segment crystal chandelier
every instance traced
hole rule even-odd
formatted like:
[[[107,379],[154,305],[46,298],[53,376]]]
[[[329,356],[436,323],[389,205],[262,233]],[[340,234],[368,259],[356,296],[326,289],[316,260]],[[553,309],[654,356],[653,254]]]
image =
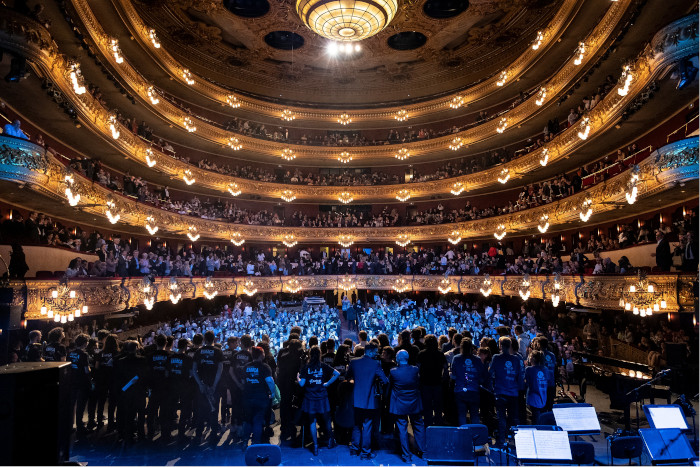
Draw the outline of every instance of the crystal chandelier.
[[[282,242],[286,247],[291,248],[295,246],[298,242],[296,240],[294,235],[292,234],[285,234],[283,238]]]
[[[587,198],[582,202],[579,214],[581,221],[586,222],[589,220],[593,212],[592,205],[592,200],[589,198]]]
[[[394,117],[397,121],[402,122],[407,120],[409,116],[408,112],[404,109],[400,109],[395,113]]]
[[[112,51],[112,54],[114,58],[116,63],[119,64],[123,63],[124,60],[120,50],[118,40],[114,38],[112,38],[110,42],[110,47]]]
[[[542,106],[547,96],[547,91],[545,87],[543,87],[545,86],[541,87],[537,94],[536,101],[535,99],[535,104],[538,106]]]
[[[456,138],[453,138],[449,145],[449,148],[454,151],[458,150],[459,149],[464,145],[464,141],[463,138],[459,137],[454,137]]]
[[[194,184],[196,180],[195,179],[190,169],[186,169],[183,174],[183,180],[188,186]]]
[[[402,275],[398,275],[400,276],[395,280],[393,286],[392,284],[392,289],[398,293],[402,293],[406,291],[410,288],[410,286],[406,280]]]
[[[181,300],[182,296],[180,289],[179,283],[175,277],[171,277],[169,285],[170,292],[169,297],[170,301],[174,304],[176,304]]]
[[[441,294],[445,294],[449,293],[452,289],[452,286],[450,280],[446,278],[445,278],[443,279],[442,279],[438,287],[438,289]]]
[[[281,119],[287,121],[293,121],[296,117],[293,111],[289,109],[284,109],[281,113]]]
[[[85,93],[86,89],[83,84],[83,80],[79,64],[75,63],[71,65],[69,74],[71,83],[74,91],[77,95],[81,95]]]
[[[351,290],[355,288],[355,285],[352,279],[346,274],[343,278],[338,281],[338,288],[347,292],[347,291]]]
[[[397,153],[393,156],[397,159],[402,161],[410,157],[410,151],[406,148],[402,148],[397,151]]]
[[[510,178],[509,168],[503,168],[500,173],[498,180],[501,184],[505,184]]]
[[[499,75],[499,77],[495,84],[500,87],[501,87],[506,83],[508,75],[506,70],[503,70]]]
[[[637,185],[639,180],[639,175],[640,171],[638,166],[636,165],[632,167],[630,178],[628,182],[628,189],[625,195],[627,202],[631,205],[635,203],[637,199],[638,191]]]
[[[297,293],[302,290],[302,286],[300,282],[295,278],[292,278],[284,282],[284,287],[286,291],[293,294]]]
[[[145,160],[147,164],[148,167],[151,168],[155,166],[157,162],[153,153],[152,149],[148,148],[147,148],[145,152],[146,152]]]
[[[69,205],[75,207],[79,203],[81,196],[77,191],[75,185],[75,181],[72,175],[69,174],[64,177],[64,182],[66,185],[65,193],[69,203]]]
[[[149,276],[144,276],[139,287],[139,291],[143,299],[143,303],[147,310],[152,310],[156,300],[157,294],[157,290],[152,284]]]
[[[555,308],[559,306],[560,301],[561,283],[561,278],[560,273],[556,272],[555,275],[554,282],[553,286],[554,290],[551,297],[552,304]]]
[[[591,128],[590,124],[590,120],[587,116],[581,120],[581,122],[579,125],[580,129],[578,133],[578,137],[582,140],[586,140],[588,137],[590,133]]]
[[[340,124],[345,126],[351,123],[352,122],[352,118],[346,113],[344,113],[340,115],[337,120]]]
[[[232,150],[237,151],[241,149],[242,145],[239,139],[240,138],[234,137],[236,136],[231,136],[228,141],[227,144]]]
[[[656,285],[648,280],[645,273],[639,269],[636,283],[631,285],[627,289],[623,289],[619,304],[626,311],[631,311],[635,314],[643,317],[652,315],[654,312],[658,312],[667,308],[666,294],[658,291]]]
[[[228,105],[232,108],[239,108],[241,104],[240,100],[234,95],[232,94],[227,96],[226,100]]]
[[[241,193],[242,192],[237,183],[230,183],[227,188],[228,192],[234,197],[240,195]]]
[[[491,294],[492,290],[492,282],[489,274],[485,274],[484,278],[482,282],[482,286],[480,287],[480,291],[483,296],[487,297]]]
[[[195,132],[197,128],[196,127],[191,117],[188,116],[183,118],[183,125],[186,130],[191,133],[191,132]]]
[[[410,236],[407,234],[399,234],[396,240],[396,244],[400,246],[400,247],[404,247],[408,245],[411,241]]]
[[[531,293],[529,289],[531,283],[529,274],[525,274],[521,283],[518,291],[520,296],[523,301],[527,301],[530,297]]]
[[[157,233],[159,229],[157,225],[155,225],[155,219],[153,216],[149,216],[146,218],[146,222],[145,226],[150,235],[153,235]]]
[[[544,33],[542,31],[538,31],[536,35],[536,37],[532,45],[532,50],[538,50],[542,43],[544,37]]]
[[[243,293],[249,296],[253,296],[258,290],[255,286],[252,280],[248,279],[244,282],[243,289]]]
[[[454,245],[458,244],[461,240],[462,238],[460,232],[455,230],[451,232],[450,236],[448,236],[447,241]]]
[[[337,158],[338,161],[344,164],[346,164],[352,161],[353,159],[351,155],[348,151],[342,151]]]
[[[286,202],[291,202],[295,200],[296,196],[293,191],[289,190],[283,190],[280,197]]]
[[[625,96],[629,93],[630,86],[633,80],[633,75],[631,71],[631,67],[628,65],[623,66],[623,71],[620,80],[623,83],[621,87],[618,88],[618,94],[621,96]]]
[[[338,196],[338,200],[343,204],[347,204],[351,203],[354,199],[351,193],[350,193],[346,191],[345,192],[341,192]]]
[[[498,123],[496,131],[500,134],[504,132],[508,125],[507,117],[502,117]]]
[[[501,241],[505,236],[507,232],[506,230],[506,226],[504,224],[500,224],[497,228],[496,232],[494,232],[494,237],[499,241]]]
[[[80,300],[76,291],[70,288],[68,278],[64,276],[60,279],[57,287],[51,290],[49,296],[42,299],[42,304],[39,314],[62,324],[80,317],[88,312],[88,307],[84,302],[84,297]]]
[[[119,132],[117,117],[114,115],[110,115],[108,120],[109,124],[109,128],[113,139],[118,139],[120,135],[120,130]]]
[[[295,159],[296,155],[294,151],[290,148],[284,148],[281,154],[282,158],[287,161],[291,161]]]
[[[240,232],[235,232],[231,234],[230,239],[231,243],[235,245],[236,246],[240,246],[245,243],[245,240]]]
[[[195,82],[195,81],[192,76],[192,73],[187,69],[183,69],[182,73],[182,77],[187,84],[192,86]]]
[[[109,222],[112,224],[116,224],[119,220],[121,216],[118,212],[115,202],[112,200],[108,200],[106,203],[106,207],[105,214],[108,218]]]
[[[574,61],[574,65],[578,66],[582,63],[584,55],[586,51],[586,47],[584,42],[579,42],[579,44],[577,48],[575,53],[576,57]]]
[[[395,198],[401,202],[404,202],[411,198],[411,194],[409,190],[405,189],[403,189],[398,191]]]
[[[218,291],[216,290],[213,282],[211,277],[207,277],[205,280],[203,294],[206,299],[209,300],[213,299],[214,297],[218,295]]]
[[[544,167],[545,166],[547,165],[549,158],[548,154],[549,150],[547,148],[543,148],[542,153],[542,157],[539,161],[540,165]]]
[[[459,182],[456,182],[452,184],[450,192],[455,196],[457,196],[461,194],[465,189],[465,187],[463,183]]]
[[[465,97],[460,95],[456,95],[449,103],[449,107],[453,109],[457,109],[461,107],[464,103]]]
[[[296,12],[307,27],[321,36],[334,41],[346,42],[351,41],[359,41],[370,37],[378,33],[390,23],[398,11],[398,0],[296,0]]]
[[[149,38],[150,39],[153,46],[157,49],[161,47],[161,44],[158,39],[155,30],[151,28],[151,29],[148,30],[148,34]]]
[[[543,214],[540,219],[540,224],[538,224],[538,229],[540,233],[546,233],[550,225],[549,220],[549,216],[545,214]]]
[[[200,234],[197,232],[197,228],[193,226],[189,226],[188,228],[187,237],[191,240],[189,241],[195,242],[200,238]]]
[[[338,244],[339,243],[343,248],[347,248],[354,244],[353,237],[350,235],[343,234],[339,236]]]

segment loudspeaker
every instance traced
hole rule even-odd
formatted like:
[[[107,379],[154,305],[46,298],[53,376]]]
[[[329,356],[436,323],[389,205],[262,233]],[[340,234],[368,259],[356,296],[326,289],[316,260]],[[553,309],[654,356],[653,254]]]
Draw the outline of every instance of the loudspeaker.
[[[246,450],[245,455],[245,461],[247,466],[278,466],[282,463],[281,448],[277,445],[259,444],[250,445]]]
[[[466,464],[474,462],[474,456],[472,438],[469,428],[462,428],[430,426],[426,432],[426,446],[423,458],[430,464],[435,463],[443,464],[448,463]]]
[[[0,465],[56,465],[68,460],[70,453],[70,433],[71,429],[69,388],[68,375],[70,364],[65,362],[24,362],[0,367]]]

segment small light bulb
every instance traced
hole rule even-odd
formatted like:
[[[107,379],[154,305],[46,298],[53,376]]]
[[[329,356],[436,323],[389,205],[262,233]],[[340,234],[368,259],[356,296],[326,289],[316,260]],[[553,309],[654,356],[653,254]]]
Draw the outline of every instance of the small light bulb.
[[[40,314],[42,315],[46,315],[47,313],[47,308],[46,306],[42,306],[40,310]]]
[[[651,284],[649,284],[648,287],[648,291],[649,293],[653,293],[654,291],[654,286]]]
[[[356,44],[354,48],[355,50],[355,52],[359,52],[361,50],[361,46],[358,44]]]

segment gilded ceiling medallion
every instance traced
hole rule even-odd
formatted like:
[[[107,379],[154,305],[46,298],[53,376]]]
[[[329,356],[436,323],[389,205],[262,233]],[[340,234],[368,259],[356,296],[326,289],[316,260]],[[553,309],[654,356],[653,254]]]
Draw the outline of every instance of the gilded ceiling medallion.
[[[297,13],[306,26],[321,36],[336,42],[359,41],[373,36],[385,28],[393,19],[398,9],[398,0],[296,0],[296,7]]]

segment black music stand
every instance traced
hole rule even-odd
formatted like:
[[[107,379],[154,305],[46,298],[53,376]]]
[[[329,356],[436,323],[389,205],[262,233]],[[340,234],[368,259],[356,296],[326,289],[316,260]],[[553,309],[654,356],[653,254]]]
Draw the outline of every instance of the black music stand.
[[[640,429],[639,432],[651,461],[651,465],[690,465],[691,460],[695,458],[695,453],[685,435],[681,430],[676,428],[658,429],[649,428],[647,429]]]
[[[587,435],[599,435],[601,431],[600,425],[595,408],[589,404],[567,404],[563,407],[556,403],[553,407],[553,411],[557,426],[559,426],[565,431],[574,436]]]
[[[572,461],[571,449],[567,432],[558,430],[549,431],[533,429],[520,429],[515,433],[514,437],[516,453],[517,458],[521,465],[555,465],[570,464]]]

